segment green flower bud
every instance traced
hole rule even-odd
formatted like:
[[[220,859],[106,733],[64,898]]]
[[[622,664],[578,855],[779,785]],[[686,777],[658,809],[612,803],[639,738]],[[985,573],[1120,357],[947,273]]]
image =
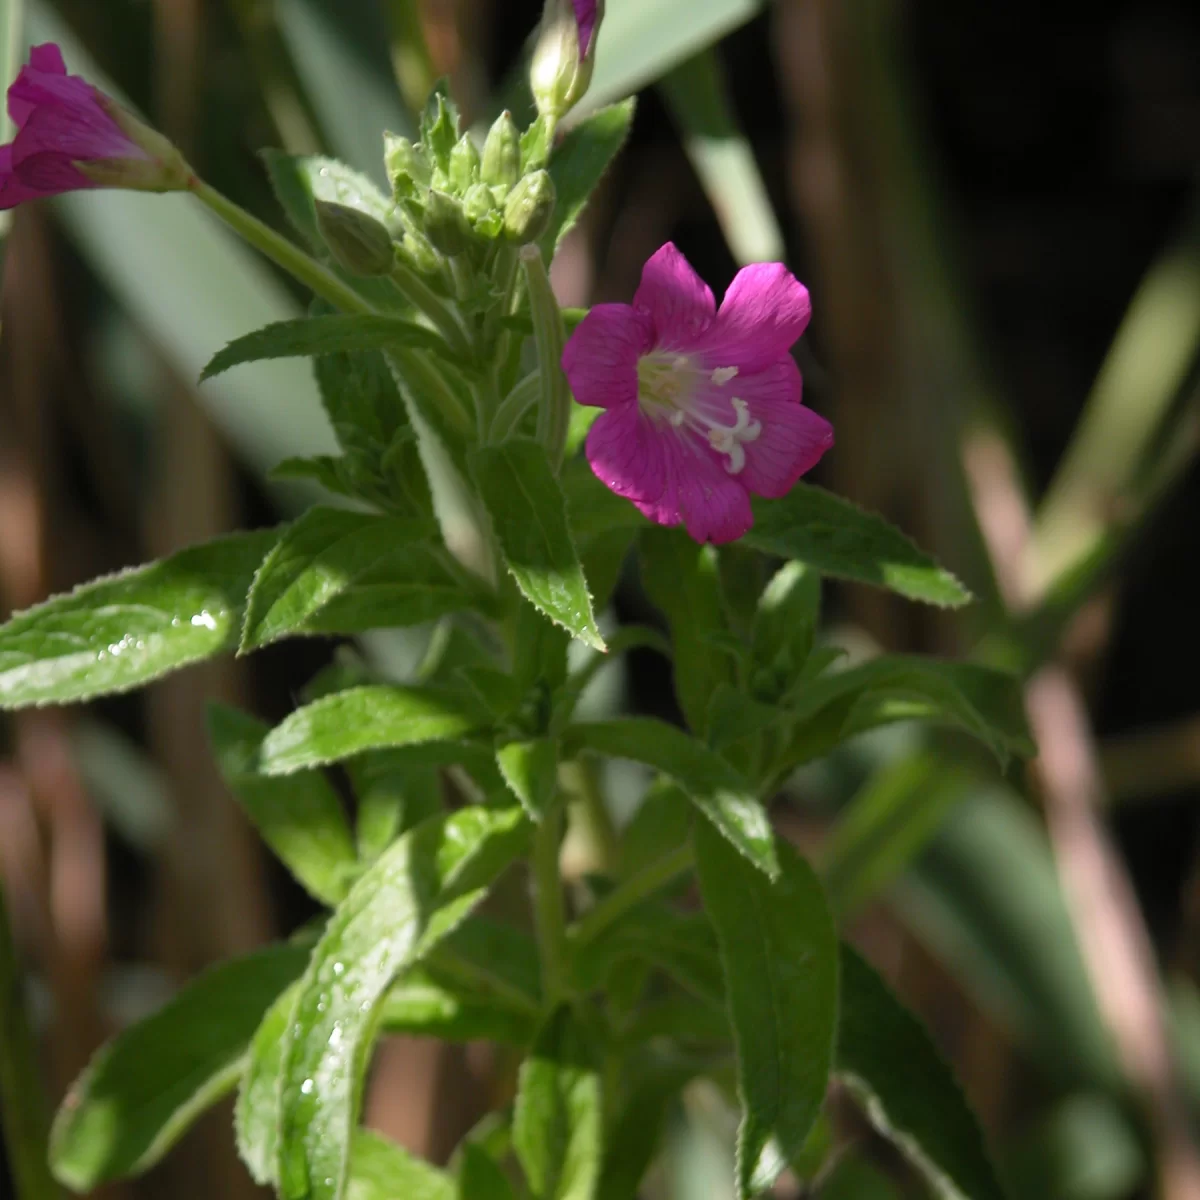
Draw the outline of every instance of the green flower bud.
[[[464,253],[472,243],[472,230],[459,201],[444,192],[430,189],[426,201],[424,219],[424,231],[434,248],[449,256],[454,256]]]
[[[385,166],[395,197],[399,199],[412,196],[418,186],[426,187],[430,184],[431,170],[428,159],[422,147],[416,146],[406,138],[387,133],[385,137]]]
[[[530,84],[540,114],[556,120],[564,115],[582,98],[590,84],[594,66],[596,39],[604,8],[603,0],[546,0],[540,30],[531,65]]]
[[[484,183],[494,187],[511,188],[518,182],[521,170],[521,156],[520,135],[510,113],[505,110],[492,126],[484,143],[481,171],[481,177]]]
[[[447,84],[443,79],[429,97],[420,124],[422,141],[434,165],[448,173],[450,155],[459,137],[459,114],[456,106],[450,97]]]
[[[455,145],[449,156],[449,178],[453,189],[462,195],[478,180],[481,160],[479,152],[469,134],[464,134]]]
[[[444,261],[423,237],[416,236],[411,233],[405,233],[398,251],[402,258],[422,274],[438,280],[441,276],[441,270]]]
[[[485,183],[476,183],[468,189],[463,199],[463,211],[469,221],[474,225],[487,217],[494,209],[494,199],[491,191]]]
[[[318,228],[334,259],[340,266],[353,273],[366,276],[387,274],[392,268],[395,252],[391,236],[386,227],[374,218],[355,208],[317,198],[314,202]]]
[[[508,237],[522,244],[536,241],[549,227],[556,200],[555,186],[547,171],[538,170],[524,177],[509,194],[504,208],[504,230]]]

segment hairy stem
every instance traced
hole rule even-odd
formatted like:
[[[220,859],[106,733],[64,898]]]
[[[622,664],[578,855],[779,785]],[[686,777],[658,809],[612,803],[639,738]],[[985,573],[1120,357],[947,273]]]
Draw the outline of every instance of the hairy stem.
[[[536,831],[532,858],[534,919],[541,956],[543,980],[547,1003],[554,1004],[567,990],[567,954],[565,909],[560,867],[560,855],[564,810],[561,803],[555,803],[546,813]]]
[[[561,365],[564,342],[564,331],[561,312],[551,287],[547,271],[540,252],[535,245],[523,246],[519,255],[530,299],[530,307],[539,363],[541,394],[537,428],[537,438],[546,449],[553,468],[557,473],[562,461],[569,417],[570,398]]]

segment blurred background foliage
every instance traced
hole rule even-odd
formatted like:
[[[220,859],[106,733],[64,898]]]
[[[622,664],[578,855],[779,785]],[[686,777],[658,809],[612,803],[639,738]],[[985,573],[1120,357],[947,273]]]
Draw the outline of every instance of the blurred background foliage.
[[[966,580],[981,600],[964,614],[944,615],[851,587],[827,595],[831,639],[862,656],[880,647],[975,656],[1022,670],[1042,759],[999,776],[956,741],[897,726],[788,781],[776,810],[779,828],[820,862],[847,927],[928,1023],[986,1124],[1015,1196],[1075,1200],[1197,1195],[1192,1135],[1200,1107],[1200,866],[1195,812],[1200,786],[1200,587],[1196,534],[1200,319],[1200,9],[1181,0],[1092,5],[1082,17],[1022,0],[1001,7],[860,0],[608,0],[590,106],[642,91],[631,141],[553,268],[564,305],[630,297],[645,257],[670,237],[719,291],[742,261],[783,257],[813,290],[815,318],[800,350],[809,402],[833,420],[839,437],[819,481],[892,518]],[[329,446],[307,365],[258,364],[197,388],[199,367],[230,338],[300,310],[305,298],[182,198],[94,193],[19,211],[5,232],[0,343],[0,612],[233,527],[272,524],[298,497],[262,482],[276,460]],[[55,1101],[104,1035],[150,1009],[198,967],[291,930],[309,915],[305,899],[259,849],[216,775],[202,734],[203,703],[216,696],[280,719],[334,648],[290,643],[244,661],[194,668],[143,693],[77,710],[22,713],[0,722],[0,866],[16,952],[24,962],[48,1095]],[[150,114],[214,184],[280,227],[256,150],[326,151],[381,177],[381,130],[410,131],[412,108],[444,73],[471,122],[529,108],[521,67],[539,6],[523,0],[0,0],[0,60],[8,72],[29,41],[59,40],[72,67]],[[512,1084],[489,1049],[391,1040],[382,1048],[368,1097],[367,1120],[435,1160]],[[732,1119],[712,1094],[688,1090],[646,1195],[704,1200],[726,1196]],[[111,1197],[250,1195],[222,1111],[144,1180],[105,1189]],[[818,1193],[828,1198],[920,1195],[886,1150],[863,1132]],[[665,661],[646,650],[594,702],[676,717]],[[626,572],[611,620],[654,619],[635,573]],[[12,1006],[13,946],[0,945],[0,1004]],[[613,775],[621,815],[636,803],[638,780]],[[380,656],[419,654],[421,644],[397,639],[370,647]]]

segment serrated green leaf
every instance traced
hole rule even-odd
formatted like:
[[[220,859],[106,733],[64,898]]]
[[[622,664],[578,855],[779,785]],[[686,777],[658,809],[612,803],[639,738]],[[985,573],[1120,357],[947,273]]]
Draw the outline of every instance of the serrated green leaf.
[[[479,488],[509,570],[525,597],[542,613],[587,644],[603,651],[605,645],[594,620],[591,599],[567,521],[566,503],[542,446],[528,438],[513,438],[501,445],[479,448],[470,454],[471,471]]]
[[[353,486],[350,461],[346,456],[326,455],[287,458],[275,465],[267,475],[270,480],[284,482],[314,482],[333,494],[352,499],[360,498],[359,489]]]
[[[524,847],[530,827],[517,806],[510,811],[465,808],[449,816],[435,816],[399,839],[363,874],[331,918],[302,979],[296,1008],[284,1039],[282,1084],[280,1091],[280,1181],[282,1194],[290,1199],[332,1200],[344,1196],[350,1145],[379,1007],[392,980],[419,961],[461,922]]]
[[[250,1040],[266,1008],[303,971],[309,949],[287,944],[209,968],[155,1014],[106,1043],[71,1087],[54,1122],[49,1151],[54,1176],[75,1190],[89,1190],[106,1181],[143,1172],[159,1160],[203,1111],[232,1090],[241,1072]]]
[[[348,1178],[345,1194],[348,1200],[455,1200],[456,1186],[451,1176],[374,1131],[358,1128],[353,1135]]]
[[[299,994],[298,980],[279,995],[263,1017],[253,1036],[239,1085],[234,1114],[235,1141],[239,1155],[255,1182],[264,1186],[276,1183],[278,1156],[278,1090],[283,1061],[283,1041],[294,1012]]]
[[[278,322],[236,339],[214,355],[201,374],[201,383],[241,364],[284,358],[317,357],[340,353],[357,353],[406,347],[448,353],[444,342],[433,330],[400,316],[381,314],[333,314]]]
[[[459,693],[430,688],[411,688],[369,685],[329,695],[294,712],[264,738],[260,754],[260,768],[266,775],[282,775],[348,758],[365,751],[454,739],[482,728],[486,719],[476,704]]]
[[[230,535],[186,550],[155,563],[96,580],[17,615],[0,628],[0,709],[77,701],[134,688],[181,667],[231,649],[236,642],[245,598],[258,565],[280,535],[278,530]]]
[[[598,184],[628,137],[635,110],[635,101],[632,97],[597,112],[569,131],[553,152],[548,169],[555,186],[556,204],[551,225],[538,243],[548,262],[562,238],[575,224]]]
[[[745,543],[766,552],[806,563],[825,574],[889,589],[911,599],[941,606],[958,607],[971,601],[970,593],[950,574],[917,548],[905,535],[878,516],[863,511],[850,502],[812,485],[799,483],[782,499],[754,501],[754,524],[744,539]]]
[[[312,632],[357,632],[374,628],[419,624],[468,606],[470,601],[426,539],[436,531],[428,522],[321,507],[311,508],[293,524],[262,562],[248,595],[240,649],[244,653],[289,635]]]
[[[650,528],[642,532],[639,543],[641,578],[649,596],[667,618],[674,652],[674,685],[679,704],[690,728],[699,736],[705,736],[709,703],[717,687],[734,683],[734,665],[730,655],[712,645],[713,636],[727,632],[722,605],[716,553],[711,547],[697,545],[680,530]]]
[[[535,738],[508,742],[496,748],[497,765],[507,785],[520,802],[532,820],[540,821],[554,797],[557,787],[557,773],[558,755],[555,740],[548,738]]]
[[[638,1195],[641,1182],[659,1150],[668,1115],[680,1092],[695,1072],[687,1067],[666,1065],[645,1071],[625,1099],[607,1141],[600,1180],[595,1194],[597,1200],[627,1200]]]
[[[440,775],[435,765],[414,764],[405,757],[405,751],[381,750],[359,755],[346,764],[358,805],[356,837],[360,859],[367,862],[373,861],[401,834],[441,809],[443,801]]]
[[[263,776],[257,769],[259,747],[270,727],[243,712],[215,703],[208,707],[207,723],[210,742],[223,779],[245,809],[264,840],[297,879],[319,901],[333,906],[345,896],[358,865],[351,835],[338,796],[319,771],[298,772],[286,778]]]
[[[789,561],[776,572],[759,598],[751,635],[753,659],[758,669],[755,691],[760,699],[776,700],[784,693],[808,660],[813,647],[820,611],[821,586],[819,572],[803,563]]]
[[[600,1075],[595,1052],[584,1030],[578,1024],[566,1006],[555,1011],[540,1033],[528,1057],[521,1066],[513,1119],[513,1144],[535,1200],[591,1200],[600,1171],[603,1128]]]
[[[1012,674],[971,663],[949,661],[917,656],[885,655],[851,668],[802,681],[780,711],[785,723],[793,723],[796,731],[790,746],[784,752],[784,762],[790,766],[827,751],[832,745],[855,734],[896,720],[927,719],[960,727],[981,740],[1003,765],[1011,754],[1028,757],[1035,751],[1025,717],[1020,680]]]
[[[775,842],[767,814],[747,782],[726,760],[677,728],[650,718],[630,718],[572,726],[564,738],[569,746],[644,763],[671,777],[686,793],[709,822],[756,868],[771,877],[778,872]]]
[[[738,1060],[739,1092],[744,1112],[738,1140],[737,1189],[743,1199],[767,1188],[803,1147],[823,1101],[833,1057],[838,1017],[838,953],[836,932],[820,886],[809,865],[786,843],[779,844],[780,875],[773,882],[754,870],[703,822],[693,832],[702,897],[717,933]]]
[[[841,947],[841,1012],[835,1073],[861,1101],[872,1124],[905,1154],[943,1200],[1004,1200],[1005,1194],[988,1156],[981,1130],[956,1080],[920,1023],[898,1002],[874,970],[848,946]]]
[[[460,1200],[517,1200],[511,1183],[495,1160],[479,1146],[467,1141],[463,1146],[457,1194]]]

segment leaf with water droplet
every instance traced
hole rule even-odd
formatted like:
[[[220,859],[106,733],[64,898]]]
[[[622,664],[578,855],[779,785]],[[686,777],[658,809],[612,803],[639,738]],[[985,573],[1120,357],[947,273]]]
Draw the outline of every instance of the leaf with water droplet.
[[[193,547],[159,561],[93,581],[17,615],[0,628],[0,709],[77,701],[137,687],[185,665],[214,656],[236,645],[246,596],[258,566],[280,536],[279,530],[235,534]]]
[[[469,808],[430,818],[394,842],[360,878],[330,920],[300,984],[293,1020],[284,1040],[282,1085],[279,1091],[279,1176],[281,1191],[290,1200],[340,1200],[345,1190],[351,1130],[356,1123],[377,1011],[393,979],[422,958],[458,926],[527,843],[530,827],[519,806],[508,810]]]

